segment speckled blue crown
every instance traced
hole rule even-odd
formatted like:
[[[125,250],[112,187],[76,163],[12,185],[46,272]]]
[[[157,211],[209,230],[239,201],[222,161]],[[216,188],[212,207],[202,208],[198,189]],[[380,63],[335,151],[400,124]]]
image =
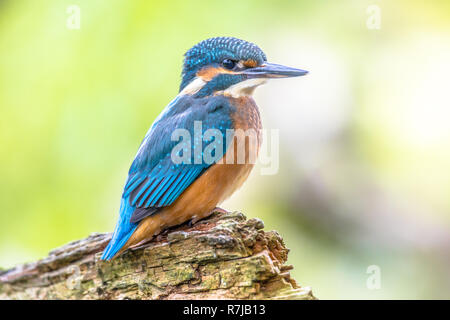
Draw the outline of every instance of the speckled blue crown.
[[[184,62],[182,74],[182,82],[180,86],[180,92],[195,76],[196,72],[206,65],[217,63],[221,63],[226,58],[233,60],[246,60],[251,59],[256,61],[258,65],[259,65],[266,61],[266,56],[262,50],[255,44],[239,39],[232,37],[215,37],[202,41],[194,46],[186,52]]]

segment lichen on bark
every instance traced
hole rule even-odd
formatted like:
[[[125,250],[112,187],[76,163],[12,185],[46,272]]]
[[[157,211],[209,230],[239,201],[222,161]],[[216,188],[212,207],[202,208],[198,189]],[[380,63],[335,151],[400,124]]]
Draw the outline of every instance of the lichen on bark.
[[[280,235],[276,231],[263,232],[263,221],[255,218],[247,220],[241,212],[215,213],[207,219],[198,222],[192,226],[186,224],[167,230],[146,245],[126,252],[113,261],[100,261],[101,253],[112,235],[108,234],[93,234],[85,239],[72,242],[50,252],[48,257],[36,262],[20,265],[10,270],[0,272],[0,299],[315,299],[310,288],[299,286],[291,277],[289,271],[293,267],[285,265],[289,251],[285,246]]]

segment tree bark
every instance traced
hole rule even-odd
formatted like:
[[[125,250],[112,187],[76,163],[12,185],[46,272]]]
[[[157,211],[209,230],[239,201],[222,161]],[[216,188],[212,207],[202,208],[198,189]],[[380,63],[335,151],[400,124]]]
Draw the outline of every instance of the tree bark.
[[[247,220],[243,214],[236,212],[231,213],[215,213],[210,217],[191,226],[187,224],[166,231],[144,246],[128,251],[113,261],[100,261],[101,252],[109,241],[111,234],[92,234],[88,238],[72,242],[50,252],[48,257],[36,262],[20,265],[8,271],[0,271],[0,299],[315,299],[309,287],[300,287],[290,276],[292,266],[286,265],[288,250],[279,234],[275,231],[263,232],[263,221],[256,219]]]

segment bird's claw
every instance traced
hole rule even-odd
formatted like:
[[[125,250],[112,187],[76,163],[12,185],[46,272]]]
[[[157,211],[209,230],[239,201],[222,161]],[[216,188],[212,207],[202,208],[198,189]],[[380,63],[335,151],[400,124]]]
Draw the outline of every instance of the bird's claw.
[[[216,213],[226,214],[230,212],[226,210],[219,207],[215,207],[215,208],[208,213],[208,214],[200,216],[195,216],[188,222],[188,226],[191,227],[196,223],[201,220],[210,216],[211,214]]]

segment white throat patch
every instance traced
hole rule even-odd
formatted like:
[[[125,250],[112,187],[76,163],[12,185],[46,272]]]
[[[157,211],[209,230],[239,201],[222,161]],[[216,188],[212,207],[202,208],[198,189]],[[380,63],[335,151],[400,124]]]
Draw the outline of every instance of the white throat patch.
[[[183,95],[187,94],[192,95],[198,92],[206,83],[202,78],[198,77],[197,77],[189,83],[179,94],[179,95]]]
[[[257,78],[249,79],[233,85],[224,90],[217,91],[213,94],[222,94],[226,96],[230,96],[234,98],[239,98],[239,97],[252,95],[255,88],[260,85],[266,83],[267,79]],[[187,95],[185,94],[193,95],[203,88],[207,82],[200,77],[195,77],[178,95]]]
[[[218,93],[222,93],[226,96],[230,96],[234,98],[239,98],[239,97],[252,95],[255,88],[260,85],[266,83],[266,79],[258,78],[252,78],[254,79],[249,79],[238,83],[231,86],[223,91],[217,92]]]

